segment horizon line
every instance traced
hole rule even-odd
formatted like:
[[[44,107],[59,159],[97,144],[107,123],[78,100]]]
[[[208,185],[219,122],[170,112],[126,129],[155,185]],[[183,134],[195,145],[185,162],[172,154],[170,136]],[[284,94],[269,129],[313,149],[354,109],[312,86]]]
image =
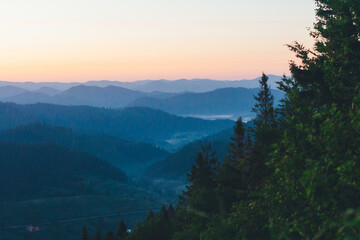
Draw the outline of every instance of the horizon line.
[[[102,82],[111,82],[132,83],[136,82],[155,81],[172,81],[170,82],[177,81],[185,80],[188,81],[201,80],[222,81],[234,82],[237,81],[249,81],[258,79],[261,75],[257,76],[259,77],[250,78],[246,78],[234,80],[219,79],[207,78],[189,78],[169,79],[151,79],[137,80],[131,81],[111,80],[105,80],[107,79],[97,80],[77,81],[68,81],[64,82],[60,81],[18,81],[0,80],[0,82],[5,83],[55,83],[62,83],[64,84],[79,83]],[[285,76],[289,76],[284,74],[283,75],[271,74],[265,74],[268,76],[272,76],[281,77]]]

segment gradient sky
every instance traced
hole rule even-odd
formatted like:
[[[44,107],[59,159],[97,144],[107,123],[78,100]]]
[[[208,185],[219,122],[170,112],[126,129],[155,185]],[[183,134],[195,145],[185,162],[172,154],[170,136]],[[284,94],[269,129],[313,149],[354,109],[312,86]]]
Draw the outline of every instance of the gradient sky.
[[[307,27],[312,27],[315,17],[315,5],[314,0],[126,0],[2,0],[0,11],[0,80],[15,81],[66,81],[111,80],[128,81],[150,79],[208,78],[223,80],[232,80],[257,77],[264,71],[269,74],[279,74],[288,73],[288,61],[295,56],[283,45],[298,40],[311,48],[312,42]]]

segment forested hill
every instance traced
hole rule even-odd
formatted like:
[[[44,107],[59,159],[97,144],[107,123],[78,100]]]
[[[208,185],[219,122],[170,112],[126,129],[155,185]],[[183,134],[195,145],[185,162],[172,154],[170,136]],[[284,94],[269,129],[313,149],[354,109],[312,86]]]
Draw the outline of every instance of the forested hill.
[[[52,99],[52,103],[64,105],[85,105],[97,107],[124,107],[129,103],[136,99],[148,95],[144,93],[120,87],[112,86],[103,87],[88,86],[80,85],[69,89],[56,95]]]
[[[247,89],[249,88],[224,88],[222,89],[218,89],[210,92],[202,93],[185,93],[164,99],[159,99],[147,97],[137,99],[127,106],[134,106],[147,107],[162,110],[170,113],[183,115],[190,114],[197,115],[195,114],[204,115],[237,115],[248,116],[252,114],[251,110],[255,102],[253,96],[257,94],[260,88]],[[275,100],[275,105],[277,105],[279,101],[284,95],[284,93],[278,90],[272,90]]]
[[[126,140],[104,135],[90,135],[80,134],[67,128],[51,126],[44,124],[36,123],[18,127],[0,132],[0,140],[5,141],[28,143],[53,143],[67,147],[84,151],[100,158],[127,172],[125,173],[133,172],[138,174],[142,168],[146,167],[149,164],[162,159],[169,155],[169,153],[165,151],[155,147],[152,144],[131,142]]]
[[[254,97],[255,101],[253,109],[256,114],[253,124],[254,128],[249,133],[242,121],[235,121],[234,136],[229,144],[226,158],[220,163],[210,148],[206,148],[195,157],[193,166],[187,175],[188,185],[181,195],[178,207],[174,210],[172,206],[164,207],[160,214],[151,214],[123,239],[130,240],[199,240],[279,239],[360,239],[360,52],[360,0],[329,1],[325,0],[316,0],[316,21],[310,35],[315,43],[312,49],[307,49],[303,44],[295,42],[289,46],[299,60],[290,62],[291,78],[284,78],[279,86],[285,93],[282,104],[276,108],[269,84],[269,78],[264,74],[259,82],[261,91]]]
[[[194,133],[206,135],[212,134],[223,129],[229,128],[233,125],[233,121],[227,120],[222,120],[210,121],[193,118],[183,118],[160,111],[146,108],[127,108],[118,110],[81,106],[65,106],[46,104],[20,105],[9,103],[0,103],[0,130],[3,130],[26,124],[38,122],[45,123],[50,125],[67,127],[81,132],[93,134],[104,134],[126,139],[150,141],[156,141],[168,139],[179,133]]]
[[[164,180],[177,180],[186,181],[186,174],[190,171],[196,157],[199,152],[201,152],[203,146],[210,143],[213,151],[214,151],[216,156],[220,159],[226,156],[228,143],[223,141],[213,141],[209,142],[205,141],[198,141],[188,144],[175,153],[167,157],[163,160],[156,162],[150,166],[145,173],[143,177],[146,179],[157,180],[161,179]]]
[[[190,171],[192,166],[195,162],[195,159],[198,153],[202,151],[203,146],[210,145],[212,150],[215,154],[215,156],[219,159],[220,163],[227,154],[228,145],[231,141],[234,136],[234,127],[231,127],[197,141],[188,144],[183,147],[176,152],[170,155],[164,159],[154,163],[149,166],[143,176],[145,179],[152,180],[162,179],[163,180],[179,180],[185,182],[186,178],[186,174]],[[243,124],[248,129],[253,127],[253,122],[251,121]]]
[[[53,144],[29,144],[4,142],[0,142],[0,182],[5,184],[0,184],[0,199],[4,200],[13,199],[30,199],[34,197],[55,196],[65,196],[91,193],[93,189],[91,182],[96,179],[103,180],[111,180],[124,183],[128,182],[126,175],[118,169],[106,162],[83,152],[72,150]]]

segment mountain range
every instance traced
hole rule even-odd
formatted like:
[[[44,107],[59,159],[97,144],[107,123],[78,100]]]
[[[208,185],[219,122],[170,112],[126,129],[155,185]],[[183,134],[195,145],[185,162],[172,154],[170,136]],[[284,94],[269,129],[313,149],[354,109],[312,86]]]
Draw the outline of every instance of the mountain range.
[[[247,116],[251,115],[251,110],[255,103],[254,97],[260,89],[256,88],[248,89],[246,88],[224,88],[204,93],[185,93],[163,99],[159,99],[151,97],[138,98],[127,106],[134,107],[147,107],[160,110],[179,115],[236,115]],[[274,96],[275,106],[283,96],[283,92],[274,89],[272,92]]]
[[[242,80],[223,80],[201,79],[195,79],[187,80],[189,79],[169,80],[143,80],[130,82],[110,81],[106,80],[96,81],[90,81],[82,83],[78,82],[62,83],[64,82],[18,82],[0,81],[0,87],[9,86],[17,87],[29,91],[35,91],[41,88],[45,87],[63,91],[76,86],[82,85],[103,87],[112,86],[123,87],[128,89],[146,92],[161,91],[163,92],[176,93],[187,91],[188,92],[206,92],[221,88],[236,87],[255,88],[259,86],[257,81],[261,78],[259,77],[249,80],[244,79]],[[274,90],[277,87],[276,82],[281,80],[282,76],[273,75],[269,75],[269,83]]]
[[[180,117],[158,110],[147,108],[138,107],[119,109],[110,109],[82,106],[64,106],[49,104],[18,105],[11,103],[0,103],[0,130],[4,130],[27,124],[39,122],[54,126],[58,126],[70,128],[78,132],[89,134],[102,134],[133,141],[140,141],[149,142],[153,144],[160,144],[170,140],[175,137],[182,134],[186,135],[188,142],[209,135],[233,125],[233,121],[229,120],[218,120],[212,121],[186,117]],[[192,135],[194,139],[189,139]]]
[[[143,92],[115,86],[100,87],[80,85],[61,92],[54,89],[44,87],[36,91],[28,91],[22,90],[16,87],[0,87],[0,101],[5,102],[11,102],[19,104],[26,104],[45,103],[72,106],[87,106],[111,108],[134,107],[146,107],[160,110],[179,115],[214,115],[245,116],[252,116],[251,109],[255,102],[254,97],[260,89],[256,88],[244,88],[240,87],[234,88],[223,88],[201,93],[190,92],[182,93],[170,93],[154,91],[155,92]],[[272,90],[275,100],[275,106],[283,96],[285,94],[278,90]],[[1,98],[1,92],[3,96],[7,95],[7,97]],[[20,93],[16,95],[10,96],[13,93]]]

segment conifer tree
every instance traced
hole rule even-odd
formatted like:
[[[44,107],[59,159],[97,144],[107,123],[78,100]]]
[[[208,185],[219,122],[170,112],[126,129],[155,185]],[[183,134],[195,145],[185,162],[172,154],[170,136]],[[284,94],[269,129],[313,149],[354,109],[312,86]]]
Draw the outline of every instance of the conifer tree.
[[[80,239],[81,240],[90,240],[87,229],[86,225],[84,224],[82,228],[82,233]]]
[[[91,239],[96,240],[102,240],[101,233],[100,231],[97,231],[93,238]]]
[[[114,233],[111,231],[107,231],[105,235],[103,240],[115,240]]]
[[[150,210],[150,211],[147,215],[147,220],[153,219],[154,218],[154,214],[152,210]]]
[[[228,154],[220,166],[218,170],[216,178],[218,186],[217,187],[217,191],[219,202],[219,207],[222,212],[227,213],[231,209],[233,202],[241,199],[246,189],[246,175],[245,171],[247,168],[244,161],[245,139],[245,128],[241,117],[239,117],[236,122],[234,128],[234,137],[231,137],[231,142],[229,143]]]
[[[121,240],[125,239],[125,238],[127,234],[127,227],[125,223],[123,222],[125,221],[121,221],[119,225],[118,229],[116,233],[116,240]]]
[[[260,90],[256,97],[255,95],[254,98],[256,102],[255,105],[252,109],[253,112],[256,113],[256,117],[254,121],[254,123],[256,127],[267,126],[275,127],[276,125],[274,106],[273,107],[274,102],[274,98],[271,92],[270,87],[268,84],[268,75],[267,77],[264,73],[259,81],[260,86]]]
[[[215,154],[211,149],[211,145],[207,145],[202,147],[204,152],[198,154],[195,160],[195,164],[193,165],[191,170],[189,174],[187,174],[188,182],[192,185],[186,186],[186,191],[183,192],[183,195],[180,200],[181,200],[182,204],[187,206],[193,209],[207,213],[212,213],[217,211],[217,202],[215,192],[216,183],[215,178],[216,172],[216,168],[218,165],[218,160],[215,156]]]
[[[256,103],[252,111],[256,113],[256,117],[254,120],[254,124],[255,126],[253,130],[254,141],[252,146],[249,167],[250,174],[249,179],[249,185],[253,187],[257,186],[262,183],[266,177],[270,175],[270,170],[266,167],[266,163],[269,159],[269,155],[272,151],[272,145],[276,143],[278,139],[279,135],[274,107],[274,98],[271,92],[270,87],[268,84],[268,77],[263,73],[262,77],[259,81],[260,86],[260,90],[257,96],[254,96]]]
[[[300,65],[292,61],[290,68],[293,78],[283,78],[280,88],[287,93],[281,109],[281,117],[280,121],[283,134],[275,149],[272,160],[269,164],[275,169],[272,179],[273,183],[269,192],[274,193],[269,199],[277,200],[271,204],[278,207],[274,217],[278,226],[282,226],[282,233],[285,238],[311,238],[321,233],[321,239],[329,239],[334,238],[334,233],[329,226],[340,220],[346,210],[359,207],[360,187],[359,155],[360,137],[359,131],[360,115],[359,107],[360,101],[359,95],[360,83],[360,0],[345,0],[339,1],[317,0],[317,21],[311,34],[315,39],[314,50],[306,49],[302,44],[295,42],[290,48],[301,61]]]
[[[174,218],[175,216],[175,211],[173,207],[172,203],[170,203],[168,208],[168,212],[167,210],[169,218]]]
[[[234,135],[234,137],[231,137],[231,142],[229,143],[228,154],[226,158],[230,160],[232,162],[238,162],[243,158],[245,145],[244,138],[245,140],[245,128],[243,122],[243,120],[240,116],[235,123],[235,125],[233,129]]]
[[[169,218],[168,213],[168,212],[165,205],[163,205],[161,211],[160,216],[164,218],[164,219],[168,219]]]

